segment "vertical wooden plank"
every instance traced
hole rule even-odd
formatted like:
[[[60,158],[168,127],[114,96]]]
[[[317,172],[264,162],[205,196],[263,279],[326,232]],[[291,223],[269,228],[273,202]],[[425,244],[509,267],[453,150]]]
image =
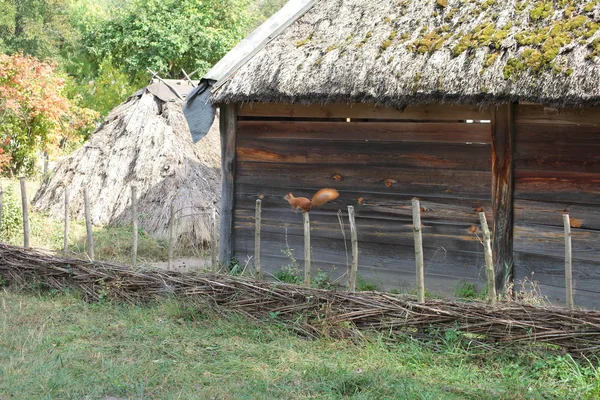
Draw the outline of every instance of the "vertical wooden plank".
[[[233,104],[221,105],[220,122],[221,146],[222,182],[221,200],[220,231],[219,264],[227,268],[230,264],[233,256],[234,241],[233,232],[234,217],[233,213],[235,205],[235,159],[237,112],[237,105]]]
[[[22,205],[23,220],[24,240],[24,248],[30,248],[29,235],[30,230],[29,226],[28,209],[28,204],[26,190],[26,182],[24,177],[20,177],[20,185]]]
[[[304,256],[305,260],[304,275],[304,285],[309,287],[311,278],[311,252],[310,229],[310,218],[308,212],[303,212],[304,239]]]
[[[64,257],[67,258],[68,256],[69,230],[70,215],[69,208],[69,189],[67,185],[65,185],[64,209],[64,226],[63,245]]]
[[[131,199],[132,221],[132,254],[131,263],[132,267],[135,267],[137,258],[138,238],[138,227],[137,204],[137,188],[132,185],[131,188]]]
[[[502,104],[492,111],[491,131],[492,137],[492,184],[493,224],[492,249],[494,264],[496,287],[504,290],[506,283],[512,281],[513,273],[513,214],[514,210],[513,203],[514,183],[513,178],[514,130],[514,104]]]
[[[261,279],[261,263],[260,259],[261,237],[261,205],[262,201],[260,199],[256,199],[255,222],[255,244],[254,255],[255,275],[256,279]]]
[[[87,239],[87,250],[88,256],[93,262],[94,258],[94,247],[92,227],[91,221],[90,210],[88,187],[84,187],[84,209],[86,225]]]
[[[349,273],[348,282],[348,290],[351,292],[355,292],[356,288],[357,275],[358,265],[358,259],[359,255],[357,233],[356,225],[355,220],[355,212],[353,206],[348,206],[348,210],[349,220],[351,232],[352,256],[352,261],[351,268]]]
[[[421,220],[420,213],[420,201],[416,198],[412,198],[412,211],[415,249],[416,271],[416,277],[418,300],[421,304],[425,302],[424,266]]]
[[[571,230],[569,214],[563,214],[563,218],[565,241],[565,277],[566,299],[567,307],[572,310],[574,309],[573,282],[572,277],[572,245]]]
[[[218,272],[218,261],[217,256],[218,254],[219,236],[218,226],[216,214],[216,210],[213,206],[212,213],[212,222],[211,245],[211,264],[212,272]]]
[[[173,252],[175,236],[174,234],[175,230],[175,205],[174,200],[170,206],[170,216],[168,230],[169,230],[168,251],[168,270],[173,270]]]
[[[486,272],[488,291],[488,296],[490,304],[493,305],[495,304],[497,299],[495,278],[493,258],[491,244],[491,234],[488,225],[486,217],[484,211],[479,213],[481,227],[484,235],[484,250],[486,265]]]

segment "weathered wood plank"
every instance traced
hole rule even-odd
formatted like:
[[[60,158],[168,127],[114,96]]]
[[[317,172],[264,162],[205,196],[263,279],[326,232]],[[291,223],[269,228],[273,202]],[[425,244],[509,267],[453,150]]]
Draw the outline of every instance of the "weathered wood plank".
[[[253,184],[259,179],[275,187],[288,187],[291,183],[300,188],[333,187],[339,190],[354,190],[358,187],[365,191],[374,190],[400,194],[407,194],[415,196],[425,196],[431,194],[446,194],[450,196],[467,198],[490,195],[491,173],[487,171],[437,170],[427,170],[402,168],[380,167],[357,168],[353,165],[292,165],[288,164],[244,162],[237,164],[237,184]]]
[[[234,243],[233,227],[234,223],[235,193],[236,160],[235,159],[236,137],[237,106],[229,104],[221,107],[220,125],[221,143],[222,188],[221,196],[220,230],[219,253],[219,263],[223,266],[228,266],[231,262]]]
[[[540,171],[521,171],[517,170],[514,175],[515,177],[515,199],[557,202],[569,202],[581,204],[600,204],[600,174],[592,174],[568,172]]]
[[[500,290],[512,279],[513,257],[513,195],[514,191],[513,170],[514,117],[514,107],[511,103],[500,106],[492,111],[492,197],[493,209],[492,248],[496,287]]]
[[[238,138],[245,139],[293,140],[295,139],[340,142],[356,141],[365,143],[380,142],[378,141],[392,142],[465,143],[491,144],[490,124],[473,123],[473,124],[447,122],[443,123],[409,122],[340,122],[282,121],[249,121],[243,120],[238,122]]]
[[[526,105],[520,104],[516,107],[515,116],[515,121],[519,124],[525,123],[530,124],[574,125],[586,126],[595,125],[600,126],[600,107],[596,107],[580,109],[557,109],[546,107],[539,105]]]
[[[552,256],[557,258],[563,260],[560,264],[564,272],[564,232],[561,226],[546,226],[530,225],[519,223],[515,226],[515,241],[514,246],[516,251],[525,253]],[[600,261],[600,231],[572,228],[572,249],[574,264],[575,260]]]
[[[562,221],[561,216],[564,212],[570,214],[571,219],[571,223],[574,228],[580,228],[600,231],[600,207],[597,205],[585,205],[536,201],[530,201],[517,199],[514,204],[515,214],[515,220],[518,223],[557,226],[561,226]]]
[[[439,120],[462,121],[469,119],[474,120],[490,120],[489,110],[472,107],[461,106],[435,105],[410,106],[403,110],[399,110],[367,104],[342,104],[312,105],[269,103],[245,103],[240,107],[239,116],[263,117],[319,118],[344,118],[377,119],[424,120]]]
[[[422,143],[404,143],[382,142],[373,143],[357,142],[340,143],[312,140],[275,141],[247,138],[238,140],[237,157],[239,162],[289,163],[308,164],[352,164],[359,168],[363,166],[379,166],[410,167],[433,169],[452,169],[486,171],[490,170],[490,146],[474,144]]]

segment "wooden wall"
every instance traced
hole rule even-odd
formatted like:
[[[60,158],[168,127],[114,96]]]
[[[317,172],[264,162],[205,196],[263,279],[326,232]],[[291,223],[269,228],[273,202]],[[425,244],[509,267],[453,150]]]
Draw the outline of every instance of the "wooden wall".
[[[516,283],[526,277],[540,282],[541,291],[554,303],[564,303],[564,239],[562,213],[569,212],[572,220],[573,266],[576,305],[597,308],[600,304],[600,109],[566,110],[557,110],[534,105],[518,105],[515,117],[515,154],[514,158],[515,183],[514,206],[515,220],[514,239]]]
[[[254,252],[254,207],[256,198],[263,197],[262,232],[262,262],[264,271],[272,273],[290,262],[283,251],[288,243],[299,265],[303,265],[302,216],[293,212],[282,196],[291,191],[296,196],[311,197],[319,188],[332,187],[340,190],[340,198],[322,208],[311,211],[313,266],[337,276],[345,272],[350,256],[349,229],[347,225],[347,205],[355,205],[360,249],[359,275],[385,289],[411,290],[416,285],[410,199],[415,196],[421,198],[426,271],[426,287],[430,292],[448,295],[462,281],[477,282],[481,288],[484,282],[483,251],[476,232],[479,223],[478,211],[485,209],[491,224],[491,129],[488,123],[465,123],[465,120],[490,120],[490,112],[463,107],[433,106],[408,108],[403,111],[359,105],[297,106],[255,104],[242,106],[238,111],[235,176],[234,237],[235,255],[241,263]],[[336,210],[342,210],[348,241],[344,241]]]

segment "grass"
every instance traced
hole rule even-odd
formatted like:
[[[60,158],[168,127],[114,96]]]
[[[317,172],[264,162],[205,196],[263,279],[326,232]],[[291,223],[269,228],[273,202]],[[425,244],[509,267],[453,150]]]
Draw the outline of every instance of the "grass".
[[[392,343],[383,335],[368,335],[359,342],[324,340],[307,341],[287,331],[274,316],[268,321],[254,322],[233,314],[219,317],[203,305],[169,299],[153,304],[140,306],[111,303],[86,304],[74,293],[49,293],[0,291],[2,312],[0,316],[0,397],[38,399],[103,399],[109,396],[132,399],[306,399],[310,398],[325,399],[488,399],[597,398],[600,394],[600,371],[590,363],[575,361],[571,357],[523,350],[491,353],[485,353],[466,348],[447,332],[435,346],[403,338]]]

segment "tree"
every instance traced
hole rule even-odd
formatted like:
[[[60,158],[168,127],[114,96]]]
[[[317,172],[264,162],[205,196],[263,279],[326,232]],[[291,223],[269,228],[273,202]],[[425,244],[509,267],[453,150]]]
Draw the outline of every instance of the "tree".
[[[244,36],[249,21],[245,11],[249,0],[131,0],[130,6],[124,7],[116,17],[98,24],[84,34],[84,43],[85,51],[92,64],[99,66],[105,58],[110,56],[115,65],[119,65],[132,77],[139,82],[141,77],[147,76],[146,67],[159,72],[166,77],[180,77],[180,70],[205,72]]]
[[[41,61],[31,56],[16,53],[12,55],[0,55],[0,145],[3,157],[0,166],[4,172],[15,174],[32,173],[37,151],[51,152],[57,150],[62,142],[69,139],[77,139],[79,129],[90,127],[97,115],[94,111],[79,107],[62,95],[65,79],[55,74],[55,63]]]

